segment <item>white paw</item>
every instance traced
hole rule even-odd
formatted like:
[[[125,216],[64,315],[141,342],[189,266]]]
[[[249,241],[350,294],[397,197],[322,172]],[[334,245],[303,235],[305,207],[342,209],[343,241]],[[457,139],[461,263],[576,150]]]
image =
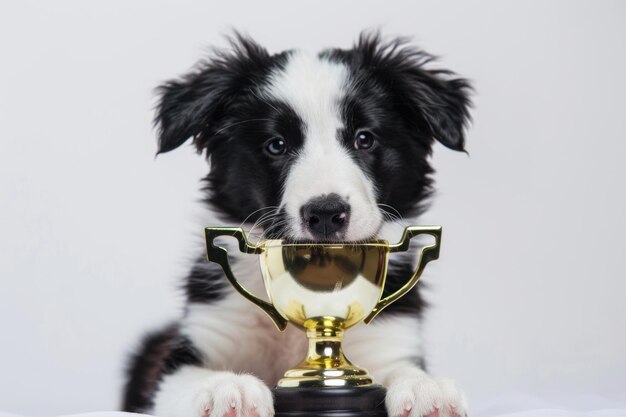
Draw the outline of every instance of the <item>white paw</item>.
[[[210,371],[203,369],[189,367],[180,370],[175,374],[165,378],[160,385],[156,398],[153,413],[158,416],[165,417],[270,417],[274,415],[272,394],[269,388],[259,379],[251,375]]]
[[[464,395],[451,380],[443,378],[435,378],[431,377],[419,369],[406,369],[390,375],[387,390],[386,405],[389,417],[467,417],[467,407]]]

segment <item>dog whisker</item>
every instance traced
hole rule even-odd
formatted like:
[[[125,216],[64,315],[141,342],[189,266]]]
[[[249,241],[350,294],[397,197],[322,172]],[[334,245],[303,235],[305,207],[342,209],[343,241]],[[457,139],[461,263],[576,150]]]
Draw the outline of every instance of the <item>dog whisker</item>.
[[[268,207],[263,207],[256,210],[251,213],[241,222],[240,227],[244,227],[243,226],[247,221],[247,220],[255,214],[259,212],[267,210],[272,210],[280,208],[277,206],[266,206]]]
[[[271,119],[264,118],[261,118],[257,119],[249,119],[233,123],[223,127],[213,134],[218,135],[232,127],[242,124],[250,122],[261,121],[270,121],[271,123]]]
[[[248,88],[249,92],[255,97],[266,104],[278,113],[281,113],[279,109],[277,108],[266,99],[262,97],[260,97],[252,88]]]

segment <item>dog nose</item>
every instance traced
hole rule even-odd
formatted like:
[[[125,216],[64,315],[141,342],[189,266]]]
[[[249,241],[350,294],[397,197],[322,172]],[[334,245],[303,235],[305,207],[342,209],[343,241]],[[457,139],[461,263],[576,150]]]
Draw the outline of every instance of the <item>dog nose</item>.
[[[349,222],[350,207],[338,194],[332,194],[325,196],[315,197],[307,202],[301,209],[302,220],[314,237],[322,239],[328,238],[346,229]]]

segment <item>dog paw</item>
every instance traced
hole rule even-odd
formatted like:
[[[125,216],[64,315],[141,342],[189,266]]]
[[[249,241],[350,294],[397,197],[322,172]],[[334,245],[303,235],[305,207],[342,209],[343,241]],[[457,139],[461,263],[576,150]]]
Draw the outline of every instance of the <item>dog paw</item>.
[[[154,414],[163,417],[272,417],[274,414],[272,393],[265,383],[252,375],[210,371],[198,369],[189,368],[163,381],[154,409]]]
[[[204,398],[201,400],[203,404],[203,417],[269,417],[274,414],[272,394],[268,387],[259,379],[250,375],[244,375],[226,374],[214,379],[212,387],[204,392]]]
[[[433,378],[419,370],[403,370],[390,377],[387,389],[386,405],[389,417],[467,417],[467,409],[464,395],[451,380],[443,378]]]

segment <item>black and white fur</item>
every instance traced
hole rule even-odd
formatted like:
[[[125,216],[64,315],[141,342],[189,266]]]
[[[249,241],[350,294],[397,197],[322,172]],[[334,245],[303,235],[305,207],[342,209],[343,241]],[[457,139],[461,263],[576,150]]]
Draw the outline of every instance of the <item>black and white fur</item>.
[[[399,39],[384,41],[376,34],[362,34],[353,49],[331,49],[316,53],[294,50],[272,55],[246,36],[234,35],[229,49],[217,52],[187,75],[160,86],[156,120],[159,131],[159,153],[171,151],[191,138],[199,153],[205,154],[210,166],[205,189],[209,216],[204,225],[242,224],[260,231],[262,236],[312,240],[353,241],[382,236],[396,241],[403,226],[425,209],[425,203],[432,190],[429,156],[434,139],[453,150],[464,151],[464,128],[469,119],[469,83],[448,71],[429,68],[433,57]],[[234,292],[218,269],[200,253],[184,283],[187,303],[182,319],[146,337],[129,365],[123,410],[152,413],[164,417],[272,416],[273,412],[270,389],[288,368],[297,364],[304,355],[306,341],[300,330],[290,327],[280,334],[263,312]],[[370,371],[376,381],[388,387],[387,406],[390,416],[423,416],[438,410],[441,416],[466,413],[462,394],[447,380],[433,378],[425,373],[419,324],[423,303],[417,288],[384,311],[370,326],[360,325],[346,333],[345,349],[352,360]],[[247,255],[238,256],[232,248],[234,272],[250,290],[259,295],[264,294],[257,258]],[[411,262],[392,260],[386,291],[395,290],[411,271]]]

